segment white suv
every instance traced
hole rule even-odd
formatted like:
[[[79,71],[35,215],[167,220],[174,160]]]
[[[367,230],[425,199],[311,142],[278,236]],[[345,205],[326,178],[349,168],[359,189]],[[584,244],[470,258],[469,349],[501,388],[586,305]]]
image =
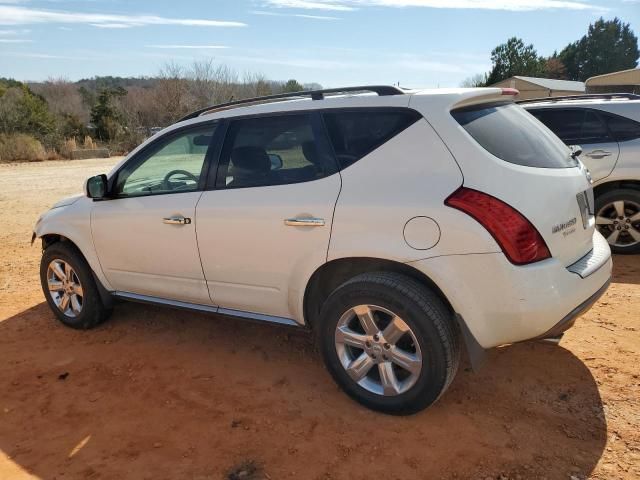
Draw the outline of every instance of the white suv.
[[[413,413],[435,402],[453,380],[463,345],[474,363],[485,349],[524,340],[557,337],[606,290],[610,280],[611,258],[608,242],[595,230],[592,191],[585,169],[557,137],[512,100],[513,90],[489,89],[410,91],[384,86],[305,92],[215,106],[195,113],[147,140],[109,173],[88,179],[85,195],[61,201],[39,219],[33,236],[42,238],[41,282],[48,304],[63,323],[75,328],[92,328],[110,315],[113,297],[314,329],[328,369],[340,386],[356,400],[373,409],[393,413]]]
[[[582,151],[580,158],[590,170],[594,183],[596,226],[606,239],[615,253],[640,253],[640,96],[631,94],[602,94],[561,97],[520,102],[526,109],[540,120],[568,145],[579,146]]]

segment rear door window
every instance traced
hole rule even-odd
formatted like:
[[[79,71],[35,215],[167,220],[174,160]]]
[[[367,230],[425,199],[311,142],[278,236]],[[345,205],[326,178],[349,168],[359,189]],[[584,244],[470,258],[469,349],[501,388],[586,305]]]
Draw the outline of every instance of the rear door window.
[[[421,118],[420,114],[413,110],[407,109],[362,109],[358,111],[344,111],[324,113],[324,120],[337,158],[341,169],[346,168],[370,153],[407,128]]]
[[[316,132],[321,131],[319,117],[316,122],[311,114],[291,114],[240,119],[231,121],[221,158],[216,186],[220,188],[238,188],[280,185],[312,181],[331,175],[338,170],[327,142]]]
[[[568,168],[576,165],[567,148],[554,134],[520,106],[510,103],[502,103],[462,109],[453,111],[452,115],[456,120],[476,142],[493,155],[510,163],[529,167],[550,168]]]

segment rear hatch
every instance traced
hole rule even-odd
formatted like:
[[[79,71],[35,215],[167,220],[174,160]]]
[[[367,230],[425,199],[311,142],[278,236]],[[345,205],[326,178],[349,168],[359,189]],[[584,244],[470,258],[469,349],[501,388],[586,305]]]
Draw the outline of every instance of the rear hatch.
[[[458,108],[452,108],[450,117],[455,121],[455,128],[450,133],[452,139],[447,141],[461,167],[464,177],[464,186],[491,195],[515,209],[531,223],[542,237],[552,256],[568,267],[591,250],[595,225],[593,214],[593,193],[587,171],[580,162],[571,156],[571,152],[549,129],[519,106],[499,95],[491,101]],[[459,134],[458,141],[451,141]]]

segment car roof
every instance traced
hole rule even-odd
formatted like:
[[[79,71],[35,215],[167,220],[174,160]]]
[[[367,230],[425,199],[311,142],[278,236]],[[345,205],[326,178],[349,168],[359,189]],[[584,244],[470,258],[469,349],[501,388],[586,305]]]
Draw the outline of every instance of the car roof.
[[[617,94],[592,94],[569,96],[545,98],[525,100],[517,102],[525,108],[537,108],[541,107],[548,108],[560,108],[568,106],[590,106],[633,103],[634,104],[640,104],[640,95],[622,93]]]

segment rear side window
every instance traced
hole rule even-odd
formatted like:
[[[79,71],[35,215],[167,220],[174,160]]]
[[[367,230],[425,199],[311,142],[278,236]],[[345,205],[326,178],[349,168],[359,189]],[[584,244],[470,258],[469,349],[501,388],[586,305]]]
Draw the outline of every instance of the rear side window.
[[[407,109],[402,110],[394,109],[378,109],[374,110],[364,109],[358,111],[344,111],[324,113],[324,120],[337,158],[341,169],[348,167],[385,143],[421,118],[420,114],[413,110]]]
[[[542,109],[529,111],[557,135],[566,145],[578,145],[610,142],[612,140],[605,124],[603,123],[598,114],[588,109]]]
[[[517,165],[542,168],[566,168],[575,166],[575,161],[571,158],[569,150],[553,133],[522,108],[514,104],[503,104],[483,105],[479,107],[462,109],[453,111],[452,115],[456,120],[473,138],[479,144],[486,150],[498,158]]]
[[[611,114],[602,114],[612,135],[616,141],[621,142],[640,138],[640,123],[627,118]]]

